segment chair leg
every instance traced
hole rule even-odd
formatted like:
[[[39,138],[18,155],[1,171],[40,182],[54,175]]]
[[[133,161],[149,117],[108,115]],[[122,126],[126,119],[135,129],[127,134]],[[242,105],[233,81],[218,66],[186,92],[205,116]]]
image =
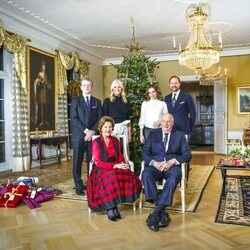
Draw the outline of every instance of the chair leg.
[[[186,167],[186,179],[188,182],[190,170],[190,164],[191,163],[187,162]]]
[[[181,193],[181,197],[182,209],[182,213],[185,213],[185,191],[182,191]]]
[[[184,164],[186,165],[182,165],[182,172],[181,185],[180,189],[181,193],[181,199],[182,209],[182,213],[185,213],[185,194],[186,190],[187,176],[185,174],[185,172],[184,171],[190,168],[190,165]],[[188,176],[188,171],[186,171],[186,173]]]
[[[133,210],[135,213],[136,209],[136,202],[133,202]]]
[[[142,189],[139,199],[139,208],[141,211],[142,207],[142,200],[143,196],[142,198],[143,194],[143,190]]]

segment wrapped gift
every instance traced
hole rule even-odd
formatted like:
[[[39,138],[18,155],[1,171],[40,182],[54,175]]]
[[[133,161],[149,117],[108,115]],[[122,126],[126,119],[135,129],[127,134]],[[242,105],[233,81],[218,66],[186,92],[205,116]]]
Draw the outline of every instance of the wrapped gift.
[[[21,182],[25,184],[26,185],[31,186],[39,182],[39,178],[37,177],[28,177],[22,176],[18,178],[13,184],[19,184]]]
[[[52,192],[47,192],[49,191],[43,190],[39,191],[39,189],[37,190],[33,190],[27,193],[27,194],[24,198],[23,196],[23,201],[28,207],[32,209],[35,208],[40,207],[39,203],[53,199],[53,195]]]
[[[22,200],[23,196],[27,193],[28,187],[29,186],[23,185],[9,185],[5,194],[0,199],[0,207],[6,207],[13,208],[18,206],[18,205]]]
[[[7,185],[1,185],[0,188],[0,196],[3,196],[7,191]]]

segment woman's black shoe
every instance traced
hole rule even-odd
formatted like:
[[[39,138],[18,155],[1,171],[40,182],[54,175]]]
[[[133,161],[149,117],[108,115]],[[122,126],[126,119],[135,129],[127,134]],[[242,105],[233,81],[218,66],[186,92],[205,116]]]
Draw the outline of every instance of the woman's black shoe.
[[[121,219],[122,218],[120,213],[119,212],[118,208],[116,206],[114,209],[114,213],[117,219]]]
[[[109,220],[114,221],[118,220],[117,219],[117,218],[113,209],[114,208],[107,210],[107,215]]]

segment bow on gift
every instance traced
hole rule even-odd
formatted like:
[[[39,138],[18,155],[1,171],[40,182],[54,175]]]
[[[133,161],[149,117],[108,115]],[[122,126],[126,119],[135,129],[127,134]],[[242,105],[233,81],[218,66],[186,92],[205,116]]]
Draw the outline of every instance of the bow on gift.
[[[8,198],[9,199],[5,202],[4,206],[7,207],[9,201],[10,201],[14,200],[15,196],[23,197],[23,194],[16,193],[14,193],[18,191],[19,185],[15,188],[16,187],[12,187],[11,192],[7,192],[4,194],[4,198]],[[9,198],[6,196],[9,195]]]

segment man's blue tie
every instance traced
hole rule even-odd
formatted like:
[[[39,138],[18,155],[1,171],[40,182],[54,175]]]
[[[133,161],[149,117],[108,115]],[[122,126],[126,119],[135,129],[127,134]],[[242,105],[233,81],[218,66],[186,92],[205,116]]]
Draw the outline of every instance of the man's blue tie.
[[[166,149],[167,142],[168,140],[168,136],[169,134],[168,133],[164,133],[164,141],[163,141],[165,149]]]
[[[87,110],[90,111],[90,101],[88,96],[86,96],[86,102]]]
[[[172,100],[172,105],[174,108],[176,101],[176,94],[174,94]]]

